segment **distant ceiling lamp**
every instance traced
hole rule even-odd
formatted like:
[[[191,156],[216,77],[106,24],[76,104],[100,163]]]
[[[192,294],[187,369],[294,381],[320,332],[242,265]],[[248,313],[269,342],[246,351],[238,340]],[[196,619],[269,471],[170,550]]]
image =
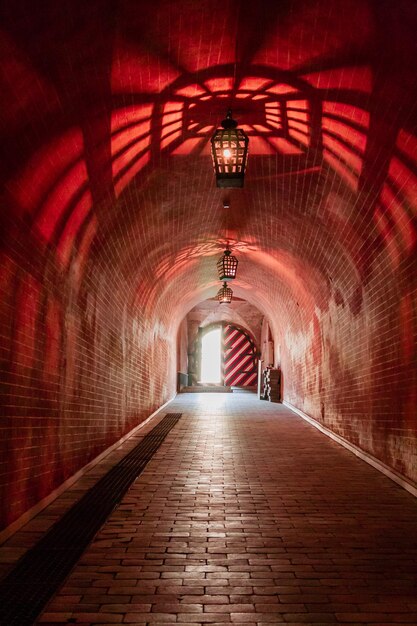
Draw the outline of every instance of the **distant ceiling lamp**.
[[[227,246],[222,257],[217,261],[217,267],[220,281],[226,281],[235,279],[237,270],[238,262],[237,258],[231,254],[231,251],[228,246]]]
[[[233,293],[232,289],[227,286],[227,282],[224,282],[222,287],[218,292],[216,297],[220,304],[223,303],[227,303],[227,304],[231,303]]]
[[[231,110],[228,110],[226,117],[221,123],[223,128],[217,129],[211,139],[212,153],[213,161],[216,177],[216,185],[220,188],[242,188],[244,185],[244,178],[247,160],[249,139],[245,132],[237,127],[237,123],[232,117]]]

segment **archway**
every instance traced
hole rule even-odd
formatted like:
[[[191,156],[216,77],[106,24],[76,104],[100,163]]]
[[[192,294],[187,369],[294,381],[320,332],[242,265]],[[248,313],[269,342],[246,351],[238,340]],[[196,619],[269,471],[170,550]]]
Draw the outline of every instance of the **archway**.
[[[249,387],[257,385],[258,367],[258,359],[259,353],[253,336],[247,329],[232,323],[223,322],[211,324],[204,328],[200,328],[196,342],[195,351],[197,358],[199,377],[199,382],[219,384],[225,386]]]

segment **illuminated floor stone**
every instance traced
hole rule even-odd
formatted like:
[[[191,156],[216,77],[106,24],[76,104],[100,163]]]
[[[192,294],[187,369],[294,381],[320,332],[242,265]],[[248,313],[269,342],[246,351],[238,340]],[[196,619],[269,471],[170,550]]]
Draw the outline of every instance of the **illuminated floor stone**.
[[[270,624],[286,622],[294,624],[416,624],[417,503],[411,495],[322,434],[281,405],[260,402],[251,394],[182,394],[166,410],[183,412],[181,419],[89,547],[57,596],[53,599],[39,620],[42,624],[76,623],[86,625],[124,623],[140,625],[173,624]]]

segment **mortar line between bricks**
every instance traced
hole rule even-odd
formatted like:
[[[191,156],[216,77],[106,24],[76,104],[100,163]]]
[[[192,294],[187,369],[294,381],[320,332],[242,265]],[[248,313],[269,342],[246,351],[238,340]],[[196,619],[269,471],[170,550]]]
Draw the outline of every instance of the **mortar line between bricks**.
[[[12,626],[24,626],[32,624],[49,600],[61,585],[84,551],[114,509],[120,502],[131,485],[141,473],[166,437],[181,417],[181,413],[168,413],[136,446],[113,467],[62,516],[46,533],[41,540],[26,552],[11,571],[0,582],[0,623]]]

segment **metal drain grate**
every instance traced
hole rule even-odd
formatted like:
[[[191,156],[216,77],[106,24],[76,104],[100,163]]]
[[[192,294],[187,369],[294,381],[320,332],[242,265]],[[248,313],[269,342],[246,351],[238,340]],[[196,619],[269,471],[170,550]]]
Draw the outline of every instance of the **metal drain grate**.
[[[56,522],[42,539],[22,557],[15,567],[0,583],[0,625],[11,626],[31,626],[48,601],[61,585],[95,535],[113,510],[121,500],[129,487],[143,470],[172,428],[176,425],[182,413],[168,413],[155,428],[144,437],[133,450],[129,453],[91,488],[60,520]]]

